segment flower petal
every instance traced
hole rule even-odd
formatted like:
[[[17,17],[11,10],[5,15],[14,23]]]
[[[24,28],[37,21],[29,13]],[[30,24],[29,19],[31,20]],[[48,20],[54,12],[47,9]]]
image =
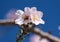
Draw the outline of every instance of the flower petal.
[[[45,24],[45,23],[41,18],[40,20],[40,24]]]
[[[36,11],[38,9],[36,7],[32,7],[31,10],[32,11]]]
[[[25,7],[24,11],[26,12],[30,11],[30,8],[29,7]]]
[[[39,25],[40,23],[40,21],[32,21],[32,23],[36,24],[34,25]]]
[[[37,13],[40,19],[41,18],[43,17],[43,12],[41,11],[37,11]]]
[[[30,42],[40,42],[41,37],[38,35],[34,35],[30,38]]]
[[[16,19],[15,22],[15,24],[22,25],[23,24],[23,20],[21,19]]]
[[[43,38],[43,40],[42,38],[40,42],[48,42],[50,41],[45,38]]]
[[[36,24],[34,25],[45,24],[45,22],[41,19],[39,20],[33,21],[32,19],[32,23]]]
[[[17,10],[16,13],[16,15],[21,15],[25,13],[21,10]]]

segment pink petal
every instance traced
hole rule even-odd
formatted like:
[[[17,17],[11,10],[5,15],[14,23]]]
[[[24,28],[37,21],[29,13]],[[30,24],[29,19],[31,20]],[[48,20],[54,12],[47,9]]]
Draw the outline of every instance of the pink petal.
[[[16,10],[11,10],[6,14],[6,18],[9,19],[16,19],[17,17],[15,14]]]
[[[40,42],[40,37],[41,36],[35,35],[30,38],[30,42]]]

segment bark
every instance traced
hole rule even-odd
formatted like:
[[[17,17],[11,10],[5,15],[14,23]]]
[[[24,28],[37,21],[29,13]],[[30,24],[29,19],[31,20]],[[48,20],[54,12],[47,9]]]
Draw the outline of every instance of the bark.
[[[48,33],[41,31],[43,30],[38,31],[35,29],[30,28],[30,32],[32,32],[36,34],[42,36],[40,37],[46,38],[52,42],[60,42],[60,38],[54,36]],[[0,20],[0,25],[3,25],[1,26],[6,25],[16,25],[15,22],[15,20],[7,19],[3,19],[5,20]]]
[[[5,19],[1,20],[0,18],[0,26],[6,25],[4,26],[9,25],[16,25],[14,20],[9,19]]]

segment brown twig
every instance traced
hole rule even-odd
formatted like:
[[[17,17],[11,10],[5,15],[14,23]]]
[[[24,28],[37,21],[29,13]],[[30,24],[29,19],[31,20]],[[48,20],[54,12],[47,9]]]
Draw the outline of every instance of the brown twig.
[[[1,20],[0,18],[0,25],[16,25],[14,20],[10,19],[5,19]]]
[[[43,31],[39,29],[40,31],[35,30],[37,29],[32,29],[31,27],[30,31],[44,38],[46,38],[52,42],[60,42],[60,38],[58,38],[48,33],[44,32]]]
[[[49,34],[50,33],[48,33],[41,31],[43,30],[37,31],[34,29],[30,28],[30,31],[36,34],[42,36],[40,37],[44,37],[50,40],[51,41],[56,42],[60,42],[60,38],[58,38]],[[15,22],[15,20],[0,20],[0,25],[16,25]]]

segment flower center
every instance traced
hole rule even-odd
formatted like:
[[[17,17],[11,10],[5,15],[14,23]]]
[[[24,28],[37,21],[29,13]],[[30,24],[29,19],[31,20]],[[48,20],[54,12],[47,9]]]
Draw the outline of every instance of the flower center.
[[[38,20],[37,19],[37,16],[35,14],[33,17],[34,21]]]
[[[28,20],[29,18],[29,16],[25,15],[24,16],[24,20]]]

